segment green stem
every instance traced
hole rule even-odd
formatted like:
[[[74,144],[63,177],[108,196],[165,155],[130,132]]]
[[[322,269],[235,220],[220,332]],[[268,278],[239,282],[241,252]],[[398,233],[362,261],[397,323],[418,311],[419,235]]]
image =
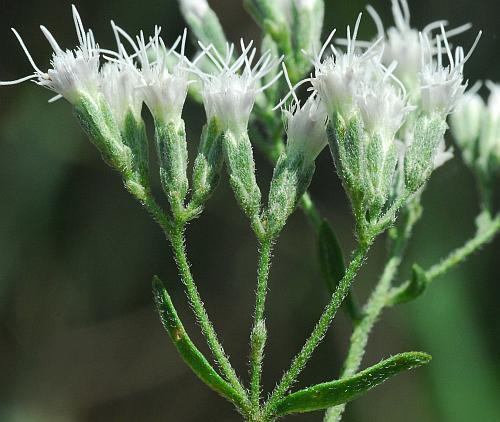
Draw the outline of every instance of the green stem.
[[[184,226],[174,228],[171,233],[170,240],[177,265],[180,272],[181,278],[185,286],[188,298],[191,306],[201,327],[202,331],[213,354],[222,372],[228,381],[238,393],[243,398],[247,400],[247,393],[242,385],[228,359],[219,340],[214,328],[208,316],[191,273],[189,264],[187,260],[184,236]]]
[[[125,187],[143,206],[153,218],[157,222],[164,232],[168,239],[170,239],[170,234],[173,228],[173,224],[172,220],[169,216],[161,207],[157,202],[150,191],[146,188],[142,191],[138,192],[134,187],[135,186],[130,184],[130,180],[125,179]]]
[[[258,267],[258,280],[256,296],[256,301],[254,319],[254,324],[251,336],[250,371],[251,382],[250,391],[250,398],[253,409],[258,409],[260,400],[263,353],[266,341],[265,314],[265,302],[267,294],[268,279],[271,261],[272,247],[272,241],[267,239],[262,242],[260,250],[260,255]]]
[[[333,320],[338,310],[348,293],[352,283],[366,256],[369,246],[361,246],[357,249],[345,274],[329,301],[313,331],[300,351],[295,357],[289,369],[284,375],[272,394],[265,406],[264,411],[264,416],[268,417],[272,415],[276,404],[288,391],[306,365],[314,351],[324,337]]]
[[[322,222],[322,218],[316,206],[308,192],[306,192],[302,197],[299,203],[304,213],[314,229],[317,234]]]
[[[340,379],[349,377],[354,375],[359,369],[366,350],[367,343],[371,332],[386,304],[387,295],[402,260],[405,248],[413,227],[418,219],[408,216],[401,231],[398,231],[396,237],[391,243],[390,257],[376,286],[364,308],[363,316],[356,325],[351,336],[349,349],[340,374]],[[328,409],[325,415],[324,422],[337,422],[341,420],[346,405],[345,403]]]
[[[440,262],[434,265],[426,272],[426,276],[429,281],[431,281],[435,278],[443,274],[453,267],[461,263],[469,256],[483,245],[491,241],[500,229],[500,215],[493,220],[488,228],[479,232],[479,233],[461,247],[452,252],[444,259]]]
[[[436,278],[467,259],[470,255],[489,242],[495,237],[500,230],[500,213],[489,223],[488,227],[483,228],[477,232],[475,236],[468,241],[462,246],[453,251],[445,258],[426,271],[425,275],[428,283],[432,282]],[[398,302],[394,299],[399,296],[399,294],[407,289],[411,281],[406,281],[399,287],[392,289],[387,300],[389,304]]]

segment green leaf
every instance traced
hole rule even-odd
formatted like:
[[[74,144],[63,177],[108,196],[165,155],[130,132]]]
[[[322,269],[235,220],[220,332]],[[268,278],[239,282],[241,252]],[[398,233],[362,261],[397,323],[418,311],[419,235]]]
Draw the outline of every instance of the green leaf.
[[[426,273],[421,267],[416,264],[414,264],[412,268],[412,276],[409,282],[402,286],[402,288],[391,298],[390,305],[406,303],[414,300],[422,295],[429,283]]]
[[[303,413],[321,410],[350,401],[364,394],[373,388],[379,385],[391,377],[401,372],[421,366],[428,363],[432,359],[430,355],[420,352],[406,352],[394,356],[383,361],[348,378],[316,385],[296,392],[289,395],[277,403],[274,410],[275,416],[282,416],[295,413]]]
[[[179,353],[184,361],[199,378],[207,385],[225,398],[239,406],[242,406],[242,400],[238,393],[220,376],[194,344],[191,340],[186,332],[182,323],[179,318],[169,295],[160,279],[156,275],[153,279],[153,291],[155,303],[160,316],[161,322],[168,333]]]
[[[344,276],[346,271],[344,258],[342,250],[333,229],[328,221],[324,219],[321,224],[318,233],[318,250],[321,274],[326,283],[330,294],[334,294],[333,293]],[[345,301],[347,311],[353,321],[357,321],[362,317],[362,313],[351,291]]]
[[[321,273],[327,284],[330,293],[333,293],[336,287],[345,274],[345,263],[342,250],[335,234],[329,222],[325,219],[321,223],[318,236],[319,256]]]

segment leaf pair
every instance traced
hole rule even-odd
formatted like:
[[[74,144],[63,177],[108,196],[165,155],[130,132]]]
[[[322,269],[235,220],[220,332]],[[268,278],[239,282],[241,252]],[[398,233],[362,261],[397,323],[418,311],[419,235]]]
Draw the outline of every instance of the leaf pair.
[[[348,402],[360,396],[398,373],[426,364],[430,359],[429,355],[418,352],[400,353],[348,378],[320,384],[300,390],[285,397],[268,409],[268,419],[295,413],[302,413],[325,409],[329,407]],[[153,283],[153,290],[155,302],[163,325],[184,361],[203,382],[222,396],[236,405],[239,410],[245,413],[248,409],[244,398],[226,381],[221,377],[190,339],[179,318],[169,295],[159,278],[154,276]]]

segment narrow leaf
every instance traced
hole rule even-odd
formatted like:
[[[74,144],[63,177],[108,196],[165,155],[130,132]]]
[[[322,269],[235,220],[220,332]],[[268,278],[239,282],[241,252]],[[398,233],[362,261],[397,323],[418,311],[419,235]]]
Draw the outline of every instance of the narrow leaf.
[[[421,352],[406,352],[394,356],[383,361],[348,378],[320,384],[298,391],[289,395],[277,403],[274,414],[277,416],[282,416],[295,413],[303,413],[321,410],[350,401],[362,395],[385,381],[389,378],[401,372],[421,366],[428,363],[431,358],[429,355]]]
[[[412,268],[412,276],[409,282],[402,286],[402,287],[391,299],[391,304],[397,304],[406,303],[416,299],[421,295],[422,295],[429,283],[429,281],[425,271],[421,267],[416,264],[414,264]]]
[[[339,282],[344,276],[346,271],[344,258],[342,250],[333,229],[328,221],[325,218],[321,223],[318,233],[318,250],[321,274],[326,283],[330,294],[333,294]],[[347,311],[353,321],[357,321],[362,317],[362,313],[352,292],[350,292],[345,301]]]
[[[169,335],[182,358],[195,374],[207,385],[215,391],[230,401],[238,405],[242,404],[241,396],[220,376],[194,344],[191,340],[186,332],[182,323],[179,318],[169,295],[164,286],[159,278],[155,276],[153,279],[153,291],[155,303],[162,323]]]

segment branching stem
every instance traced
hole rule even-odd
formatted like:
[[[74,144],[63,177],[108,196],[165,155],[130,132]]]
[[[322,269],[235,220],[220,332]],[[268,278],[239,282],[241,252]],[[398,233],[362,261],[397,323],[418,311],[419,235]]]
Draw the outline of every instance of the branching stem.
[[[387,295],[391,287],[392,282],[397,272],[402,259],[407,242],[411,234],[411,231],[418,218],[409,217],[405,219],[403,226],[392,240],[389,255],[389,259],[385,267],[381,277],[364,308],[363,316],[355,326],[351,336],[349,350],[341,371],[340,378],[346,378],[355,374],[359,369],[364,356],[370,333],[386,305]],[[342,404],[328,409],[325,415],[324,422],[337,422],[341,420],[346,405]]]
[[[489,242],[500,232],[500,213],[496,217],[489,222],[488,226],[478,230],[475,236],[469,240],[462,246],[454,250],[445,258],[427,270],[425,274],[428,284],[436,278],[467,259],[470,255]],[[411,281],[406,281],[396,288],[392,289],[387,299],[388,304],[397,303],[394,299],[399,296],[401,292],[405,291]]]
[[[325,308],[318,322],[299,353],[295,357],[289,369],[284,375],[272,394],[265,406],[263,414],[266,418],[273,414],[275,404],[286,394],[308,362],[314,351],[324,337],[333,320],[335,315],[348,293],[352,283],[365,258],[369,248],[369,244],[356,250],[343,278],[339,283],[329,302]]]
[[[209,346],[222,372],[228,381],[242,397],[246,397],[247,394],[229,361],[218,338],[217,334],[208,316],[192,276],[187,258],[185,244],[183,227],[177,227],[170,233],[170,240],[175,259],[191,306]]]

